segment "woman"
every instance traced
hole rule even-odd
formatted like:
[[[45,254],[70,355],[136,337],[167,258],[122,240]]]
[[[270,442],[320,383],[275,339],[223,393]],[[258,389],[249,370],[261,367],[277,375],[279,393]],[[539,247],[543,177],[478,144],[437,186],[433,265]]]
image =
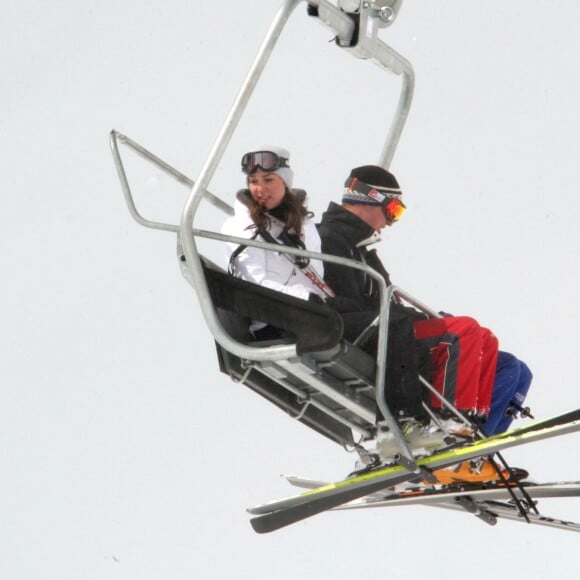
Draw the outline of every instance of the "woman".
[[[305,207],[305,191],[292,189],[293,173],[290,167],[288,150],[279,147],[269,146],[246,153],[242,158],[242,170],[246,177],[247,189],[239,190],[234,207],[235,214],[224,223],[222,233],[233,236],[271,242],[270,236],[279,242],[320,253],[321,242],[315,226],[311,219],[313,215]],[[305,270],[304,263],[290,255],[258,248],[228,243],[226,249],[231,273],[245,280],[306,300],[313,294],[323,297],[325,292],[313,281],[312,271],[322,280],[323,263],[313,259]],[[254,334],[265,327],[264,323],[254,322],[250,328]]]

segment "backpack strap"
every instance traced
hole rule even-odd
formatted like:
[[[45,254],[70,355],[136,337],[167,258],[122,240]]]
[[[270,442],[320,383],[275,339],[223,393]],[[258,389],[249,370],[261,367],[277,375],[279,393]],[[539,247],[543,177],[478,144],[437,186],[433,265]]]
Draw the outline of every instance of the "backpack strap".
[[[228,272],[230,275],[234,275],[234,263],[237,258],[248,246],[244,244],[240,244],[234,251],[231,255],[228,264]],[[253,240],[258,236],[259,232],[257,230],[250,239]]]

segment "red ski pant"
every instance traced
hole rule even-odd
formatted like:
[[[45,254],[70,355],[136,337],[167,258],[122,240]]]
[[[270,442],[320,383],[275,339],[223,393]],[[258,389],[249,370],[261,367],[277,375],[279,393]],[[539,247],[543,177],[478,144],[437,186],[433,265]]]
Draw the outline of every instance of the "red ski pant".
[[[415,322],[414,326],[416,339],[430,350],[433,367],[432,385],[448,401],[460,410],[473,411],[487,415],[489,412],[498,354],[498,340],[489,329],[481,327],[474,319],[467,317],[445,317]],[[438,409],[442,407],[441,401],[432,395],[431,402],[433,408]]]

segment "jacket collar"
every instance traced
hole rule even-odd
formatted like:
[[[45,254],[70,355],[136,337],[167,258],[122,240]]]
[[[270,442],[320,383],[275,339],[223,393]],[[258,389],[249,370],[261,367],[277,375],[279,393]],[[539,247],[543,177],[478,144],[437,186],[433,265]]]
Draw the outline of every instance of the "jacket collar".
[[[331,220],[333,224],[332,228],[340,229],[340,235],[347,237],[354,242],[353,246],[366,245],[369,243],[373,243],[379,239],[374,229],[364,221],[335,202],[331,202],[322,217],[321,224]]]

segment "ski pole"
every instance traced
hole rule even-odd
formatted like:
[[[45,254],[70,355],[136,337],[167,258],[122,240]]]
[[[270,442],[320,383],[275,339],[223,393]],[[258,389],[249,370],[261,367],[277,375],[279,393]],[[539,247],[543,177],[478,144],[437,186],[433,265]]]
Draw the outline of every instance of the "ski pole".
[[[327,297],[334,297],[337,295],[334,292],[310,263],[309,259],[299,256],[292,255],[287,253],[282,254],[291,262],[316,286],[324,292]],[[280,234],[279,239],[274,238],[268,231],[262,228],[258,228],[259,235],[267,242],[280,245],[285,245],[291,247],[296,247],[299,249],[306,249],[304,248],[299,248],[293,240],[285,233]]]

